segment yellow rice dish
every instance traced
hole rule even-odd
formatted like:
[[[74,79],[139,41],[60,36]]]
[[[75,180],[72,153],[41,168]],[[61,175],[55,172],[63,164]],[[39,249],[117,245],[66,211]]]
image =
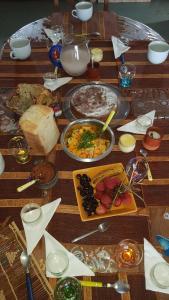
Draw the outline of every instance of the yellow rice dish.
[[[99,137],[98,131],[98,127],[96,126],[90,125],[88,125],[79,127],[73,129],[70,135],[67,140],[67,149],[75,155],[82,158],[94,158],[100,155],[106,151],[110,144],[109,140],[103,137]]]

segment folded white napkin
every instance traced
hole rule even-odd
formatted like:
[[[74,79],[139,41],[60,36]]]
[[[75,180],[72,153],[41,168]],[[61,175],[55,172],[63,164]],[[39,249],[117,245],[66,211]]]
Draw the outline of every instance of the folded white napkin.
[[[136,120],[132,121],[116,129],[119,131],[122,131],[134,133],[139,134],[145,134],[146,132],[146,128],[145,130],[139,129],[139,128],[137,124]],[[150,118],[152,122],[152,125],[154,120],[155,114],[156,111],[154,110],[152,111],[150,111],[150,112],[143,115],[144,116],[146,116]]]
[[[78,259],[75,255],[70,252],[52,236],[46,231],[45,231],[44,235],[45,239],[46,257],[46,259],[50,252],[54,252],[56,249],[59,250],[65,251],[68,256],[69,260],[69,264],[68,269],[64,272],[63,277],[82,276],[95,276],[94,272],[87,266]],[[53,274],[46,270],[46,276],[49,277],[54,278],[57,277],[53,275]]]
[[[61,201],[61,198],[58,199],[50,203],[41,206],[42,212],[42,214],[40,218],[37,222],[30,224],[26,223],[22,221],[25,233],[27,245],[27,251],[28,255],[30,255],[36,246],[43,235],[47,226],[55,212]]]
[[[72,80],[72,77],[64,77],[62,78],[56,78],[58,79],[51,81],[53,82],[49,84],[46,82],[44,82],[44,87],[50,90],[51,91],[53,91],[57,89],[63,85],[67,83]]]
[[[54,45],[58,43],[62,38],[62,34],[61,32],[57,32],[57,33],[53,30],[52,29],[44,28],[45,33],[48,37],[52,41]]]
[[[152,281],[150,276],[150,272],[153,266],[158,263],[162,262],[166,262],[163,258],[160,253],[158,253],[154,247],[145,239],[144,240],[144,266],[145,278],[146,290],[150,290],[158,292],[169,294],[169,288],[163,289],[157,287]]]
[[[114,51],[115,59],[121,56],[121,54],[125,53],[126,52],[131,48],[127,46],[120,40],[120,39],[114,36],[111,37],[111,38],[113,46]]]

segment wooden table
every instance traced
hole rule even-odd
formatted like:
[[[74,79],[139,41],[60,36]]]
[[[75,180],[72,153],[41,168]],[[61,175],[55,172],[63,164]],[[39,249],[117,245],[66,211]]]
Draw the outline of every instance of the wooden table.
[[[0,148],[5,160],[5,171],[0,177],[0,222],[5,222],[10,217],[11,222],[13,219],[21,229],[20,210],[23,205],[30,202],[35,202],[42,205],[59,197],[62,197],[62,202],[48,227],[48,231],[59,241],[71,247],[70,242],[73,238],[96,228],[100,221],[82,222],[79,215],[72,179],[72,170],[114,163],[121,162],[125,165],[129,159],[139,154],[139,150],[142,146],[143,135],[135,135],[137,142],[134,152],[126,154],[119,151],[118,144],[119,133],[115,130],[116,144],[111,154],[101,161],[92,164],[88,163],[82,163],[71,159],[64,153],[59,142],[56,146],[55,151],[51,155],[55,155],[55,163],[59,179],[57,183],[53,189],[44,194],[42,191],[34,187],[28,189],[19,194],[16,191],[17,186],[23,184],[28,177],[34,161],[38,157],[32,153],[32,160],[28,163],[24,165],[17,164],[14,159],[9,153],[8,148],[8,142],[12,135],[1,135],[0,142]],[[120,240],[127,238],[131,238],[143,245],[143,238],[148,239],[153,245],[157,246],[155,239],[155,234],[161,234],[167,236],[169,228],[169,221],[163,220],[163,213],[169,210],[169,154],[168,149],[169,145],[168,120],[156,120],[154,124],[159,126],[164,134],[163,140],[159,149],[155,151],[149,152],[148,160],[151,168],[154,180],[152,181],[144,180],[142,184],[142,193],[146,204],[146,208],[142,201],[136,199],[138,208],[137,212],[131,215],[113,217],[108,221],[111,221],[111,228],[103,234],[95,234],[78,243],[81,245],[94,247],[99,245],[103,245],[109,247],[116,245]],[[30,58],[25,61],[11,61],[9,57],[9,50],[8,46],[5,47],[2,59],[0,62],[0,80],[1,94],[8,88],[14,88],[19,82],[36,83],[43,83],[42,77],[45,72],[53,70],[49,60],[46,45],[42,40],[37,42],[32,42],[32,53]],[[152,94],[157,88],[167,92],[169,76],[169,63],[167,61],[161,65],[152,65],[146,60],[147,42],[141,41],[132,41],[131,48],[126,54],[126,61],[135,64],[137,69],[137,73],[132,88],[127,94],[127,100],[132,100],[131,96],[133,91],[137,92],[140,89],[153,88],[150,90]],[[126,300],[143,300],[168,299],[168,295],[146,291],[144,282],[143,263],[137,269],[126,272],[120,272],[118,276],[129,282],[131,287],[130,293],[121,296],[111,289],[96,289],[84,288],[84,299],[89,300],[96,299],[105,300],[112,299],[117,300],[121,299]],[[117,66],[118,62],[114,60],[111,40],[102,40],[91,41],[89,47],[99,47],[103,49],[104,53],[104,60],[100,63],[101,77],[102,82],[118,86]],[[76,85],[88,81],[84,76],[74,78],[70,83],[61,88],[58,92],[61,99],[69,89]],[[94,280],[105,281],[112,281],[118,274],[96,274]],[[61,132],[68,122],[63,115],[57,119],[57,123]],[[134,117],[131,112],[126,120],[122,120],[119,125],[125,124]]]

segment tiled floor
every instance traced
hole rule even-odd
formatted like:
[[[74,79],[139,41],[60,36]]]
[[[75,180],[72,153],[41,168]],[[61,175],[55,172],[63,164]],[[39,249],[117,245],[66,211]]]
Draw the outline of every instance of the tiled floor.
[[[14,32],[21,27],[26,24],[40,18],[51,14],[54,9],[53,0],[0,0],[0,45]],[[108,9],[113,10],[119,14],[142,22],[146,24],[154,29],[158,32],[165,38],[169,41],[169,0],[151,0],[151,3],[111,3]],[[67,1],[65,0],[60,0],[61,4],[60,9],[70,9],[70,7],[66,5]],[[103,5],[101,4],[97,5],[97,9],[103,9]]]

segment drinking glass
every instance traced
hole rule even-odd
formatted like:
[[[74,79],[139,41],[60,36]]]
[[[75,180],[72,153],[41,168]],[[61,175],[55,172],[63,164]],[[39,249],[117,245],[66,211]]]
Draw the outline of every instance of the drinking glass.
[[[54,292],[54,300],[81,300],[82,298],[82,291],[80,282],[75,278],[73,277],[65,277],[67,278],[60,279],[56,285]]]
[[[119,83],[120,87],[124,88],[128,88],[131,87],[132,81],[135,76],[136,71],[136,67],[133,65],[122,64],[119,68],[119,77],[120,81]]]
[[[120,241],[120,242],[115,248],[115,254],[114,252],[116,262],[118,267],[121,268],[125,267],[129,268],[134,267],[140,264],[141,260],[142,260],[143,254],[142,250],[137,242],[133,240],[129,239],[127,239]]]
[[[31,203],[27,204],[22,208],[21,213],[21,218],[24,223],[33,223],[37,222],[40,218],[42,214],[42,212],[41,208],[38,204],[34,203]]]
[[[46,266],[47,270],[57,277],[61,277],[63,273],[67,270],[69,263],[69,259],[66,252],[61,250],[55,250],[55,251],[48,254],[46,261]]]
[[[9,140],[8,147],[10,154],[12,154],[15,158],[17,163],[24,164],[25,164],[30,161],[29,148],[29,147],[24,137],[22,136],[16,136]]]
[[[151,268],[150,275],[151,279],[156,286],[163,289],[168,288],[169,288],[169,264],[166,262],[162,262],[155,264],[152,269]]]

